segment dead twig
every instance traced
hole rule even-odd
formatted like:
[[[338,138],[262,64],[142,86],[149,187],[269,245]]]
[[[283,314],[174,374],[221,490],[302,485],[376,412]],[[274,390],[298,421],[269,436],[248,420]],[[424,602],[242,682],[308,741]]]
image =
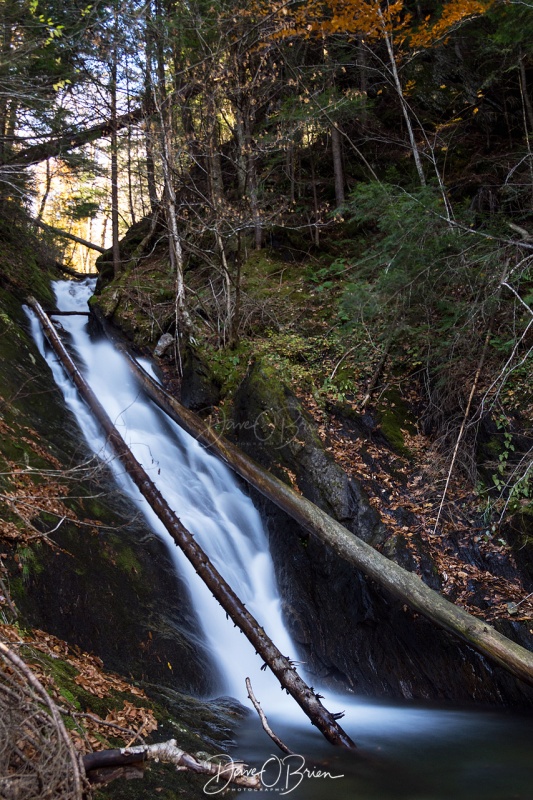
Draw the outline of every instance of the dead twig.
[[[81,800],[83,783],[77,754],[56,705],[33,673],[20,657],[4,643],[0,641],[0,739],[2,746],[0,753],[0,796],[5,800],[37,800],[42,797],[42,787],[46,786],[48,796],[61,800]]]
[[[265,714],[260,704],[255,697],[252,688],[250,679],[247,676],[246,681],[246,685],[248,696],[257,712],[261,721],[262,727],[275,744],[285,753],[289,755],[294,755],[294,752],[289,749],[284,743],[272,730],[269,725]]]

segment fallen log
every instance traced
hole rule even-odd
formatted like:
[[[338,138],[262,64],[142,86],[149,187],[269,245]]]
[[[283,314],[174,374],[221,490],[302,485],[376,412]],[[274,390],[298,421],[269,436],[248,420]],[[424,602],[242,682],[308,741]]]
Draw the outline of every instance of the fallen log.
[[[46,223],[34,217],[31,222],[40,228],[53,234],[70,240],[82,245],[86,248],[96,250],[102,254],[108,251],[106,248],[79,237],[71,233],[55,227]],[[62,266],[61,269],[65,269]]]
[[[38,302],[33,298],[28,298],[27,303],[37,314],[47,338],[66,371],[105,432],[110,443],[130,476],[175,541],[231,619],[245,635],[288,693],[294,698],[313,723],[331,743],[355,749],[355,744],[338,723],[335,717],[322,704],[312,688],[306,685],[289,659],[282,654],[210,561],[192,535],[183,525],[132,453],[113,424],[94,393],[81,374],[65,349],[52,323]]]
[[[131,124],[142,121],[146,114],[145,109],[141,107],[126,113],[113,120],[104,120],[88,128],[51,138],[44,142],[30,146],[24,149],[10,152],[0,165],[0,169],[17,166],[24,167],[39,163],[49,158],[61,158],[63,154],[68,154],[71,150],[100,138],[110,135],[113,129],[119,130]]]
[[[266,471],[238,448],[209,427],[195,414],[183,406],[163,389],[132,357],[123,341],[104,323],[104,329],[117,347],[127,356],[130,366],[151,399],[191,435],[218,456],[240,476],[346,561],[431,621],[459,638],[511,674],[533,686],[533,653],[498,632],[490,625],[450,602],[426,585],[419,576],[406,570],[377,551],[308,500]],[[105,323],[102,316],[98,314],[99,319]]]
[[[87,317],[89,316],[90,312],[68,311],[56,311],[51,315],[54,316],[83,316]]]
[[[99,274],[96,270],[96,272],[83,273],[57,261],[55,262],[55,266],[58,270],[79,280],[86,278],[98,278]]]
[[[172,739],[168,741],[149,745],[142,745],[110,750],[97,751],[82,756],[81,760],[89,782],[93,784],[107,783],[124,775],[124,769],[133,766],[137,767],[150,760],[172,764],[180,771],[187,771],[208,776],[224,788],[230,783],[245,789],[263,789],[260,773],[249,774],[244,763],[231,760],[219,763],[215,760],[209,761],[200,759],[184,751],[177,746],[176,740]]]

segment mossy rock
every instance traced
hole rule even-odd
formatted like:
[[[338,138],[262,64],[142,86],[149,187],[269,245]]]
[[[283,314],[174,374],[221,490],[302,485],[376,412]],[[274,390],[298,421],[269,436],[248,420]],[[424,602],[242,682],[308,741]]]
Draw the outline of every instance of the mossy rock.
[[[20,313],[20,304],[31,293],[42,303],[52,302],[53,296],[50,285],[51,278],[55,276],[55,265],[58,255],[54,247],[36,236],[32,224],[21,210],[4,202],[0,219],[0,307],[14,320]]]
[[[221,395],[221,385],[210,368],[209,364],[193,347],[188,347],[183,360],[183,377],[181,385],[181,402],[188,408],[200,414],[207,414],[211,412],[213,407],[219,403]]]
[[[400,455],[408,458],[412,455],[405,443],[405,432],[415,435],[418,429],[407,404],[397,389],[389,389],[383,394],[378,407],[378,418],[381,431],[392,449]]]
[[[78,669],[66,653],[56,652],[52,655],[32,646],[31,642],[21,648],[21,654],[30,667],[36,663],[40,670],[52,678],[55,689],[59,695],[58,702],[74,711],[73,715],[64,717],[66,728],[83,736],[86,714],[96,715],[105,720],[110,712],[123,709],[125,703],[150,710],[159,725],[147,738],[148,743],[175,739],[180,748],[199,757],[215,757],[220,754],[227,754],[235,744],[236,730],[242,719],[250,713],[236,701],[229,698],[202,700],[153,684],[143,685],[144,695],[135,694],[113,685],[114,675],[107,675],[111,679],[104,696],[89,691],[83,681],[77,682]],[[199,796],[206,781],[205,777],[179,772],[170,766],[152,764],[145,770],[143,780],[131,782],[122,777],[97,791],[95,797],[135,800],[151,796],[194,798]],[[124,746],[125,742],[119,731],[109,727],[105,735],[95,734],[104,749]],[[78,652],[76,658],[87,661],[83,654]],[[103,687],[107,676],[101,672]]]
[[[150,217],[145,217],[130,227],[119,243],[121,266],[123,273],[129,273],[132,266],[132,258],[137,249],[150,230],[152,222]],[[106,286],[114,280],[114,268],[112,256],[112,250],[110,248],[96,259],[95,266],[99,274],[96,291],[97,294],[101,293]]]
[[[283,383],[277,370],[258,358],[250,367],[234,398],[234,410],[233,433],[238,442],[254,459],[286,481],[288,473],[294,475],[299,488],[305,496],[367,542],[377,543],[384,538],[384,528],[360,484],[348,476],[326,451],[313,421],[287,386]]]

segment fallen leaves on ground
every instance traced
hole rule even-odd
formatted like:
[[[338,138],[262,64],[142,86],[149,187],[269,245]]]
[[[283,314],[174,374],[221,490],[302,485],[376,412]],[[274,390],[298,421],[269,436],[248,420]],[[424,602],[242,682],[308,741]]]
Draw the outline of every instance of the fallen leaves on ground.
[[[49,667],[39,657],[40,653],[71,665],[78,672],[73,681],[87,692],[101,699],[110,698],[110,706],[116,705],[118,693],[127,694],[141,702],[147,700],[145,692],[114,674],[104,670],[102,661],[97,656],[87,653],[44,631],[33,629],[29,632],[21,631],[16,625],[0,625],[0,639],[10,646],[17,648],[22,658],[29,663],[33,672],[59,707],[77,722],[77,730],[72,731],[75,746],[82,752],[107,746],[109,737],[127,739],[146,736],[159,726],[151,709],[124,698],[119,708],[110,707],[104,719],[89,707],[84,711],[79,711],[65,696],[65,691],[57,684]]]
[[[520,581],[517,569],[515,578],[505,578],[471,562],[475,560],[486,563],[498,555],[504,556],[512,571],[516,563],[510,548],[494,534],[488,535],[480,528],[477,495],[460,476],[452,475],[446,494],[446,500],[437,526],[440,503],[450,463],[435,447],[429,437],[404,429],[402,433],[409,458],[397,454],[371,434],[358,436],[343,417],[332,412],[328,414],[310,393],[300,392],[300,399],[314,421],[325,449],[349,476],[357,480],[367,493],[370,503],[390,532],[389,537],[398,537],[416,565],[416,572],[421,573],[421,542],[434,567],[441,593],[470,613],[491,622],[500,619],[533,620],[533,598],[528,598],[528,589]],[[417,398],[412,390],[404,399],[414,404]],[[356,413],[358,408],[356,399],[352,407]]]

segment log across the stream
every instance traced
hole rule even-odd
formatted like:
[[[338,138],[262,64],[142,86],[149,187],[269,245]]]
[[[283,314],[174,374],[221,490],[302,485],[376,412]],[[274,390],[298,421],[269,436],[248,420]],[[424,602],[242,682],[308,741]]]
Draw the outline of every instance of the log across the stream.
[[[240,476],[289,515],[343,559],[354,566],[425,617],[464,641],[477,651],[516,677],[533,686],[533,653],[497,631],[490,625],[450,602],[426,585],[419,576],[406,570],[380,553],[356,536],[310,501],[300,495],[260,466],[238,448],[205,424],[198,416],[186,408],[166,392],[132,357],[123,341],[110,328],[101,315],[97,314],[108,336],[127,357],[128,362],[147,393],[155,403],[197,440],[217,455]]]
[[[52,323],[36,300],[30,297],[27,302],[37,315],[42,325],[47,338],[71,379],[107,435],[109,441],[128,473],[176,543],[184,553],[207,586],[232,620],[245,635],[278,679],[283,687],[296,701],[314,724],[332,744],[355,749],[355,744],[338,723],[335,715],[330,713],[322,704],[312,688],[304,682],[289,659],[281,653],[213,565],[192,535],[183,525],[132,453],[111,421],[106,412],[65,349]]]

